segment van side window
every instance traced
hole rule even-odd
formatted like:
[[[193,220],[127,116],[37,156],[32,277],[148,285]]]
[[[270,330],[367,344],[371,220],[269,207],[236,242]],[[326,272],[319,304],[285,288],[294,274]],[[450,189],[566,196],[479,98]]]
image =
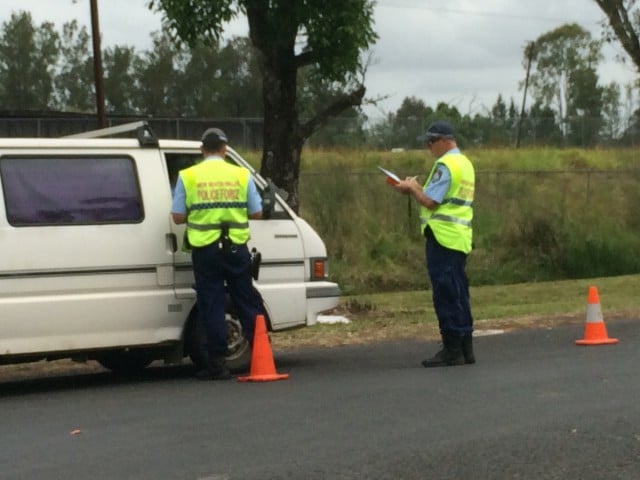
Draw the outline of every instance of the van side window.
[[[0,158],[0,176],[3,188],[7,217],[10,224],[14,226],[75,225],[142,222],[144,215],[141,194],[134,162],[130,157],[120,156],[89,157],[84,156],[4,156]]]
[[[193,165],[202,159],[202,155],[189,153],[165,153],[165,157],[171,190],[174,189],[180,170],[185,169]]]

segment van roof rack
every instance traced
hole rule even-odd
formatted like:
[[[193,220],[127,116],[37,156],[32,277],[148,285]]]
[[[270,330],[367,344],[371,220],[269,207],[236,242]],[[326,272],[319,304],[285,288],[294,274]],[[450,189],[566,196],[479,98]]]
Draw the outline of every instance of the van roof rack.
[[[147,121],[137,121],[116,126],[89,131],[76,134],[68,135],[62,138],[101,138],[125,133],[136,132],[139,143],[141,147],[150,147],[155,148],[159,146],[158,139],[149,125]]]

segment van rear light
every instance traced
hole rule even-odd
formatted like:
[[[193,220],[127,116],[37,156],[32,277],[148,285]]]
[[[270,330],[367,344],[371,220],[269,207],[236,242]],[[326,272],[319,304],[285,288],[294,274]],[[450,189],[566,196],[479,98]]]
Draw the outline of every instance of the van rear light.
[[[326,258],[310,258],[311,266],[311,280],[323,280],[327,278],[328,274],[328,263]]]

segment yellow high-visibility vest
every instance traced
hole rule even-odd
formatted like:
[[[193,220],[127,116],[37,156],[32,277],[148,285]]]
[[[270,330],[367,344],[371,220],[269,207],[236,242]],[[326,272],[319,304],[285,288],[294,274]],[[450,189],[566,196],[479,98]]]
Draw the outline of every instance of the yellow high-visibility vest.
[[[471,224],[473,216],[472,202],[474,198],[475,180],[475,172],[472,164],[467,157],[460,153],[447,153],[437,160],[425,184],[424,189],[428,186],[439,163],[448,167],[451,177],[450,186],[441,203],[436,209],[430,210],[422,206],[420,212],[422,233],[428,224],[436,239],[442,246],[468,254],[472,248],[472,228]]]
[[[223,222],[229,226],[229,236],[232,243],[240,245],[246,243],[250,237],[247,206],[248,192],[250,173],[247,169],[221,161],[204,161],[189,168],[179,171],[184,186],[186,195],[187,219],[186,230],[188,240],[191,246],[198,247],[209,245],[220,238]]]

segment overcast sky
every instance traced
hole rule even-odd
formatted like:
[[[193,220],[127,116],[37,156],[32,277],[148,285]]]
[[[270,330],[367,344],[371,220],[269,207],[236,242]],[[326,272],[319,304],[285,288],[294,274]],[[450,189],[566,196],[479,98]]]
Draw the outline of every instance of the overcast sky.
[[[365,82],[368,97],[390,96],[375,109],[367,107],[366,112],[372,117],[396,111],[405,97],[413,95],[433,107],[441,101],[457,106],[461,113],[483,112],[491,107],[500,93],[508,103],[512,97],[519,108],[523,97],[518,83],[524,79],[523,50],[527,43],[565,23],[575,22],[588,29],[597,37],[600,33],[599,21],[604,17],[594,0],[379,0],[375,12],[375,28],[380,37],[373,51],[374,64],[370,68]],[[147,0],[103,0],[98,2],[103,48],[114,44],[133,46],[140,51],[147,50],[151,44],[150,32],[161,30],[161,16],[146,8]],[[51,20],[59,30],[63,23],[75,18],[90,30],[90,0],[1,0],[0,5],[0,21],[7,22],[12,11],[23,10],[31,12],[36,25]],[[624,84],[635,78],[635,70],[629,63],[622,65],[614,60],[615,55],[624,53],[617,45],[603,50],[607,60],[600,72],[602,83],[617,81]],[[227,29],[227,34],[247,34],[246,21],[237,21]],[[338,4],[342,0],[326,0]]]

